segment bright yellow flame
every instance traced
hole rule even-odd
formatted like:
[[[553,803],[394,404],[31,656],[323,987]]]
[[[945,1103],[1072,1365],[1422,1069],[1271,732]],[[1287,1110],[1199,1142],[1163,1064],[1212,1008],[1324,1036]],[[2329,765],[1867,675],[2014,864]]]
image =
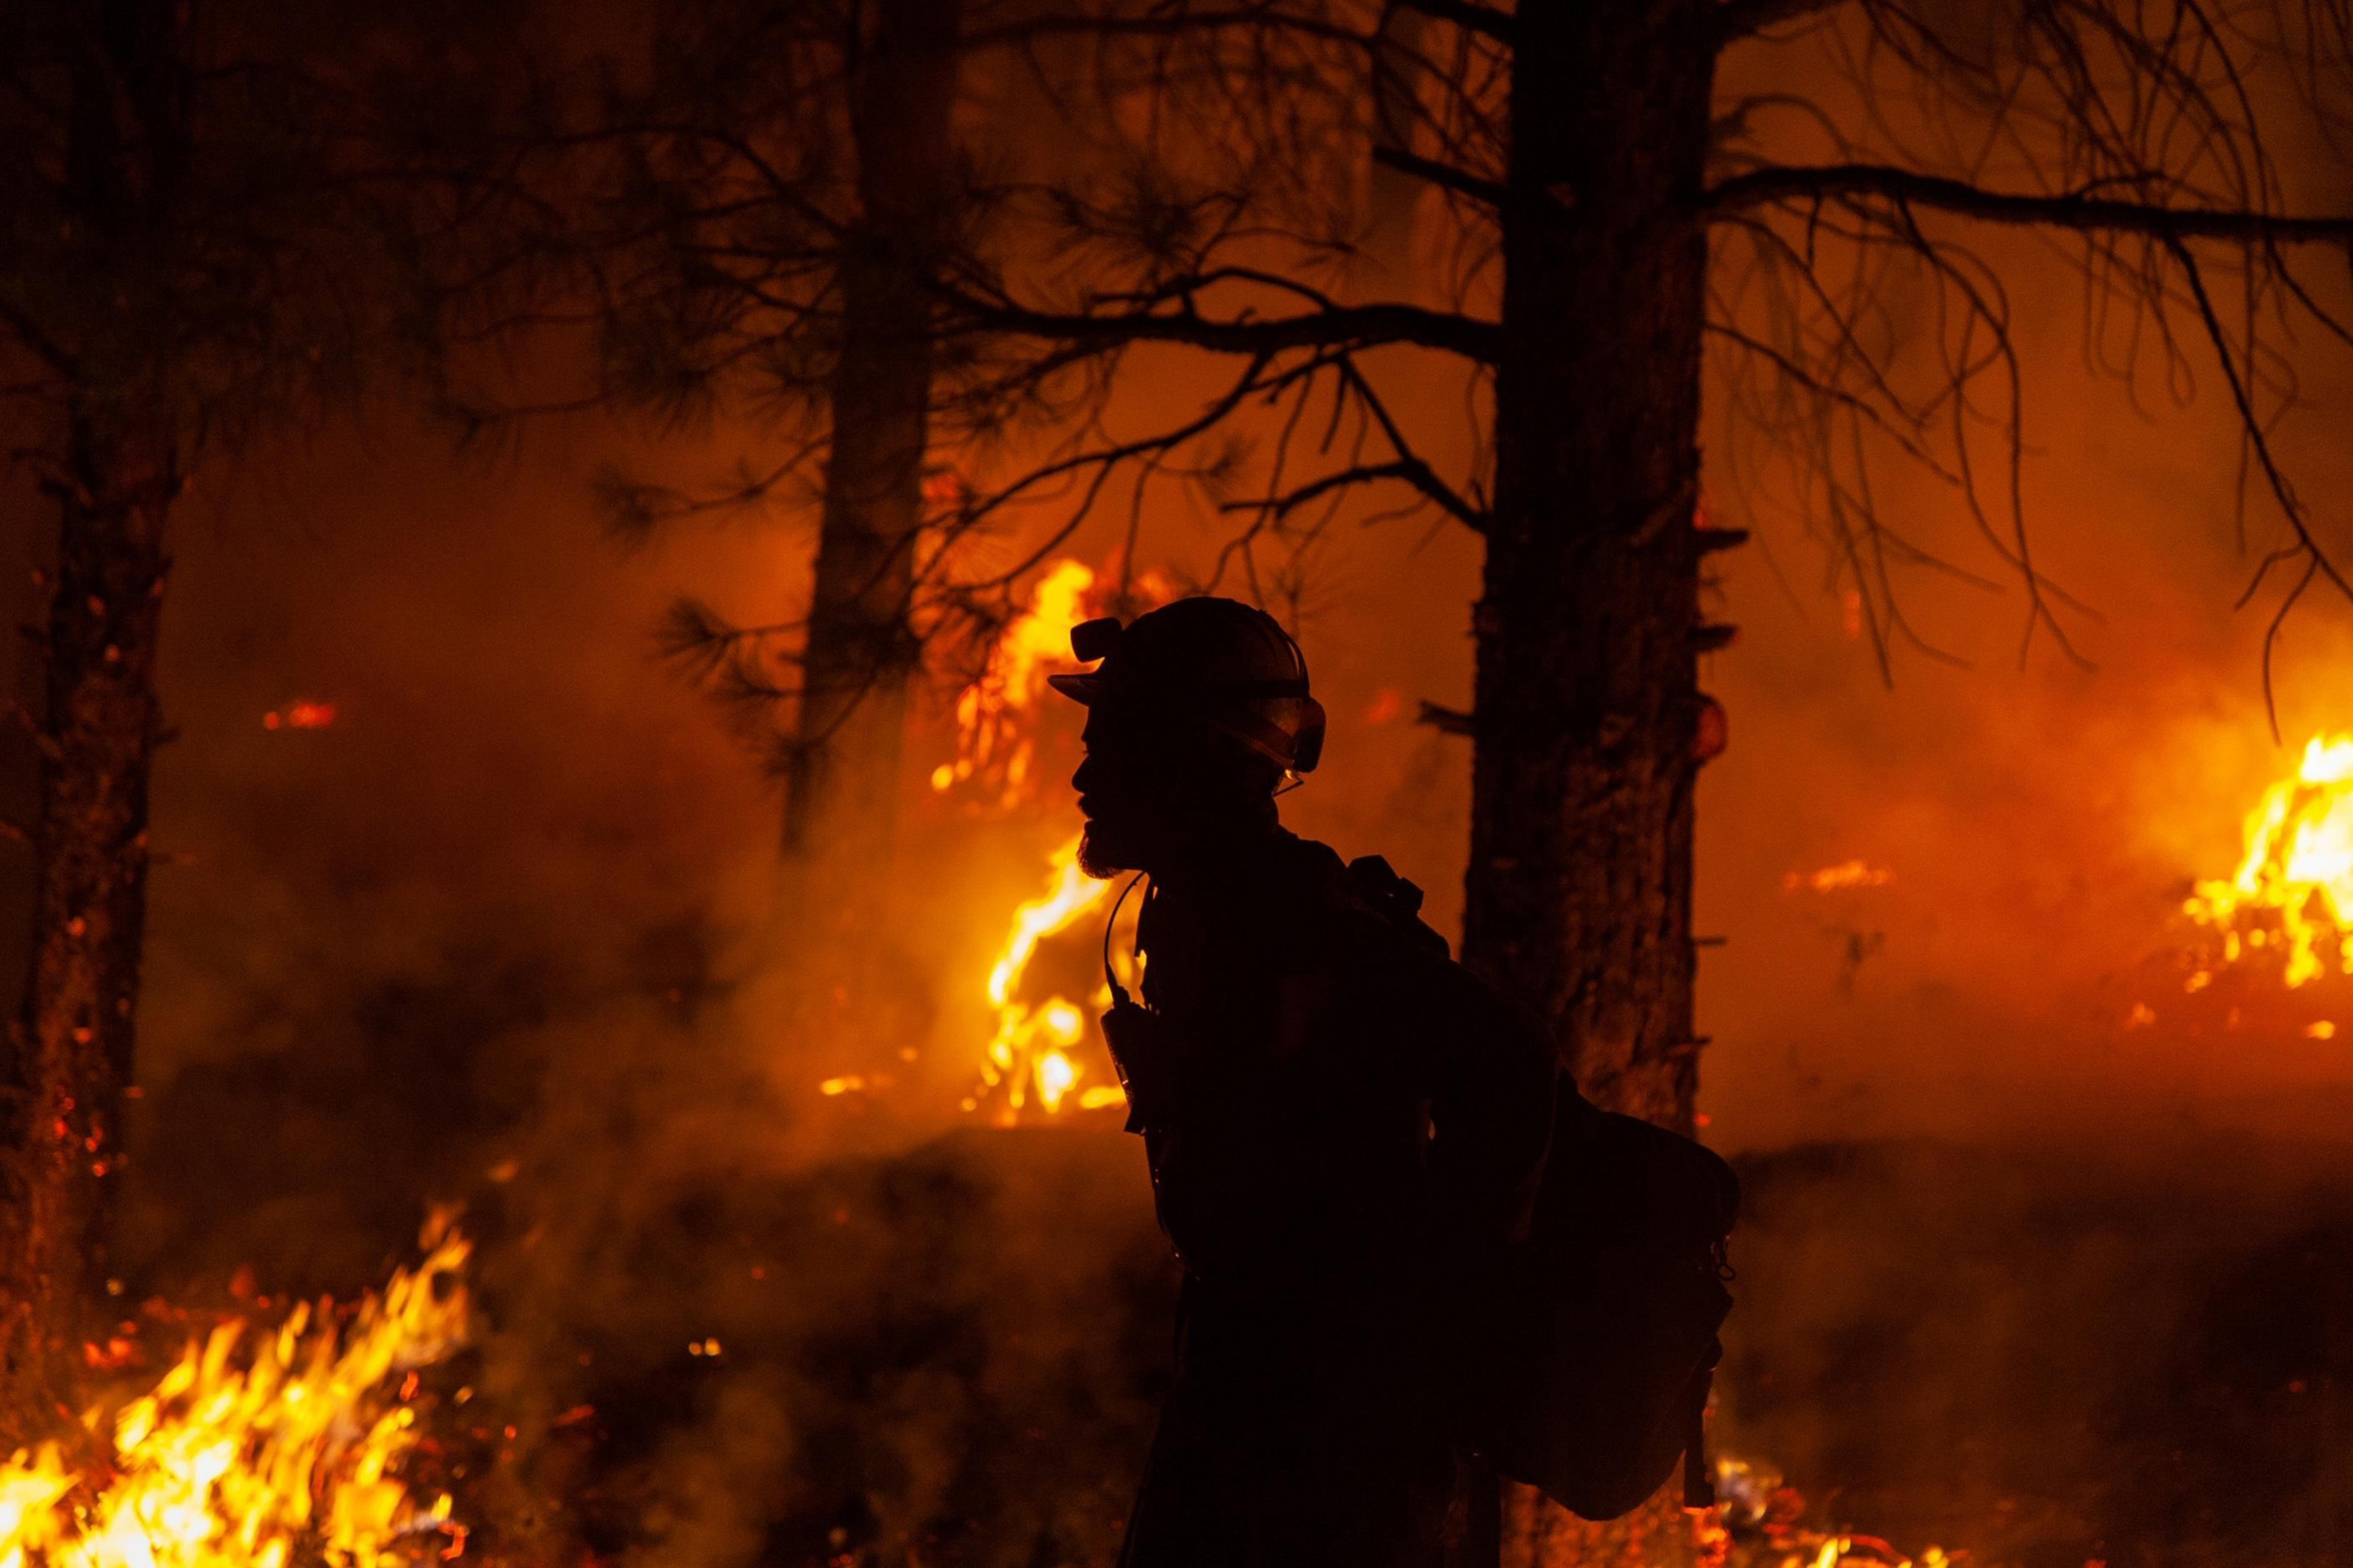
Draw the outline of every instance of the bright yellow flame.
[[[934,769],[930,784],[938,793],[977,779],[997,789],[1000,806],[1015,805],[1026,796],[1035,756],[1035,740],[1025,721],[1036,709],[1050,672],[1076,668],[1070,646],[1071,629],[1094,614],[1091,596],[1097,579],[1093,569],[1076,560],[1062,559],[1050,565],[1033,588],[1028,607],[1007,624],[991,650],[987,670],[959,694],[956,709],[958,733],[956,758]]]
[[[1018,906],[1007,942],[989,975],[988,994],[993,1005],[1007,1007],[1015,987],[1042,938],[1064,929],[1101,903],[1111,889],[1111,883],[1088,877],[1079,864],[1080,837],[1074,837],[1053,853],[1050,862],[1052,882],[1047,895]]]
[[[1058,1049],[1044,1054],[1038,1062],[1037,1074],[1039,1100],[1049,1113],[1059,1111],[1062,1100],[1078,1078],[1078,1068]]]
[[[2223,933],[2225,963],[2237,962],[2244,947],[2263,947],[2274,939],[2285,944],[2283,976],[2288,987],[2301,986],[2328,972],[2353,972],[2353,953],[2347,945],[2348,910],[2353,910],[2353,735],[2312,738],[2295,777],[2274,784],[2245,820],[2243,858],[2231,880],[2200,880],[2184,908],[2192,920]]]
[[[440,1359],[463,1342],[470,1300],[459,1277],[471,1247],[438,1215],[425,1231],[426,1262],[395,1275],[381,1296],[365,1297],[347,1326],[299,1305],[241,1367],[233,1354],[248,1324],[232,1321],[195,1342],[150,1393],[127,1404],[115,1418],[106,1466],[89,1475],[69,1469],[57,1443],[18,1452],[0,1468],[0,1568],[281,1568],[296,1555],[320,1558],[333,1568],[389,1568],[406,1560],[400,1541],[433,1530],[461,1540],[446,1496],[420,1504],[394,1472],[417,1444],[415,1411],[386,1390],[392,1375]]]
[[[1059,1114],[1085,1075],[1085,1069],[1068,1054],[1086,1037],[1088,1015],[1075,1000],[1057,994],[1034,1002],[1020,995],[1021,981],[1041,941],[1077,923],[1103,907],[1113,884],[1089,878],[1078,863],[1080,838],[1074,836],[1050,856],[1047,892],[1018,906],[997,959],[990,970],[986,990],[997,1016],[997,1027],[983,1054],[981,1090],[965,1103],[971,1110],[1001,1086],[1005,1091],[996,1111],[999,1121],[1014,1122],[1032,1099],[1047,1115]],[[1104,1102],[1094,1098],[1100,1086],[1091,1086],[1077,1096],[1079,1107],[1091,1110]]]
[[[869,1086],[864,1076],[852,1074],[825,1079],[818,1085],[821,1094],[831,1097],[864,1090]]]

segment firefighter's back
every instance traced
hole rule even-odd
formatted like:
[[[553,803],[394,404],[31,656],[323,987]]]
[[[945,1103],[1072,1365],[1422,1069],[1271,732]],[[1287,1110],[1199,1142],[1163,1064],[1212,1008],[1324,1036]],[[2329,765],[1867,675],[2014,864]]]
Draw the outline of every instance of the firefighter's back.
[[[1161,1220],[1187,1267],[1176,1378],[1130,1539],[1131,1568],[1198,1564],[1433,1564],[1453,1469],[1448,1409],[1448,1289],[1467,1238],[1507,1233],[1542,1157],[1550,1102],[1550,1048],[1419,933],[1385,913],[1324,847],[1278,833],[1219,862],[1191,867],[1156,886],[1141,924],[1165,1093],[1145,1130]]]

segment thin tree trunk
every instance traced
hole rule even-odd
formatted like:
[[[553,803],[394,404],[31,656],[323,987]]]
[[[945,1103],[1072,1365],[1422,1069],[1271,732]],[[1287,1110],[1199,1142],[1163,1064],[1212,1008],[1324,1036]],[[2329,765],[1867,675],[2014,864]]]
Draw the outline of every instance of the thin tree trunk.
[[[1421,178],[1379,160],[1384,153],[1412,153],[1416,126],[1421,113],[1419,99],[1423,71],[1420,52],[1428,27],[1424,14],[1400,3],[1388,6],[1380,23],[1379,46],[1373,51],[1372,143],[1376,156],[1369,172],[1363,246],[1392,278],[1391,293],[1398,283],[1410,283],[1413,272],[1414,218],[1427,187]]]
[[[72,1388],[81,1334],[104,1295],[112,1212],[123,1166],[121,1107],[132,1078],[146,900],[148,789],[159,721],[155,682],[165,566],[164,527],[181,482],[177,435],[153,344],[115,336],[122,328],[84,322],[93,350],[69,364],[74,384],[45,488],[58,506],[58,550],[40,640],[47,711],[37,719],[39,806],[31,838],[36,869],[29,965],[18,1018],[1,1058],[0,1162],[7,1180],[0,1242],[0,1420],[20,1434],[50,1423]],[[183,9],[167,0],[75,0],[58,14],[73,83],[61,191],[66,213],[99,247],[101,271],[130,277],[134,258],[165,269],[188,132]]]
[[[1691,926],[1693,800],[1703,699],[1696,685],[1702,535],[1695,525],[1706,238],[1694,213],[1711,129],[1713,0],[1588,0],[1519,9],[1504,239],[1504,355],[1496,380],[1495,494],[1475,632],[1477,661],[1472,851],[1467,885],[1464,955],[1471,963],[1542,1008],[1567,1064],[1599,1104],[1691,1131],[1696,1079]],[[1506,1513],[1505,1563],[1629,1562],[1628,1552],[1521,1494]],[[1641,1552],[1662,1563],[1655,1538]]]
[[[873,940],[894,839],[902,727],[917,648],[909,625],[934,360],[929,269],[934,265],[948,163],[958,0],[880,0],[867,54],[856,69],[853,102],[863,220],[841,265],[842,338],[831,393],[831,440],[784,826],[786,914],[801,941],[833,966],[868,951]]]

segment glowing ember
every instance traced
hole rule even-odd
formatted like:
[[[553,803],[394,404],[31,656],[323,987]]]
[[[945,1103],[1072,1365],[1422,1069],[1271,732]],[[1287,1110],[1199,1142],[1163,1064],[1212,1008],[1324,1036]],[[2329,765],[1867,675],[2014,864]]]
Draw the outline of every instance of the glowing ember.
[[[1784,878],[1784,890],[1825,893],[1884,886],[1894,881],[1893,870],[1873,867],[1862,859],[1851,859],[1808,873],[1789,872]]]
[[[284,709],[272,710],[264,715],[262,721],[264,729],[275,731],[282,728],[302,730],[322,729],[332,726],[337,719],[337,709],[333,703],[300,700],[288,704]]]
[[[1965,1568],[1968,1554],[1929,1546],[1916,1558],[1904,1554],[1884,1540],[1847,1531],[1828,1530],[1807,1523],[1807,1499],[1787,1485],[1779,1470],[1767,1463],[1719,1455],[1715,1462],[1718,1501],[1715,1510],[1691,1512],[1696,1561],[1736,1568]]]
[[[386,1568],[427,1552],[454,1558],[465,1539],[446,1494],[420,1505],[396,1473],[417,1443],[413,1368],[439,1360],[463,1342],[470,1301],[458,1279],[471,1247],[438,1215],[422,1237],[429,1255],[417,1269],[396,1272],[382,1294],[366,1296],[346,1325],[301,1304],[245,1359],[234,1354],[248,1325],[233,1320],[189,1348],[152,1391],[124,1405],[115,1418],[104,1467],[71,1469],[57,1443],[18,1452],[0,1468],[0,1568],[281,1568],[291,1560],[322,1561],[335,1568]]]
[[[2276,953],[2285,985],[2297,988],[2328,973],[2353,973],[2353,950],[2348,947],[2348,910],[2353,908],[2353,734],[2311,739],[2295,777],[2274,784],[2245,821],[2243,855],[2232,879],[2200,881],[2183,909],[2193,921],[2221,935],[2221,963],[2233,965],[2257,949]],[[2194,990],[2205,983],[2203,970],[2189,982]]]
[[[1090,1014],[1108,1005],[1108,995],[1090,997],[1085,1005],[1059,994],[1039,999],[1025,996],[1021,982],[1042,940],[1068,929],[1100,910],[1112,892],[1112,883],[1089,879],[1078,864],[1079,838],[1073,836],[1050,857],[1048,891],[1018,907],[999,956],[987,977],[987,994],[998,1020],[982,1062],[982,1083],[965,1105],[969,1110],[999,1096],[997,1120],[1010,1124],[1032,1103],[1048,1115],[1059,1114],[1073,1098],[1080,1108],[1092,1110],[1125,1102],[1116,1084],[1080,1085],[1090,1075],[1075,1055],[1089,1033]]]

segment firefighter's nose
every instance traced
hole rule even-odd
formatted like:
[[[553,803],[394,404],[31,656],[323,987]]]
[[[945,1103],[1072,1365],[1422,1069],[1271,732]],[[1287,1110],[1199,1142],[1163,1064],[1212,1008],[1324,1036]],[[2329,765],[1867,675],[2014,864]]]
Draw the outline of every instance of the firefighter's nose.
[[[1072,774],[1071,782],[1074,791],[1082,795],[1087,793],[1090,784],[1100,773],[1094,758],[1091,754],[1082,760]]]

